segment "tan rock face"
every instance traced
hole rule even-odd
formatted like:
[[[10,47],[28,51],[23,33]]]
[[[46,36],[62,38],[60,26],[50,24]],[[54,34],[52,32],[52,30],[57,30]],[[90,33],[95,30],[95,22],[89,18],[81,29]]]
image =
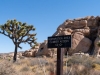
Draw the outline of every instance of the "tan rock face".
[[[62,29],[59,35],[59,36],[62,35],[72,35],[70,34],[74,31],[69,28],[64,28],[63,31]]]
[[[82,52],[86,52],[90,51],[91,53],[91,50],[94,50],[94,54],[95,54],[97,55],[100,50],[99,49],[99,48],[96,43],[98,43],[100,40],[99,35],[100,37],[100,26],[99,28],[100,24],[100,18],[98,15],[97,17],[91,16],[86,16],[88,17],[74,19],[72,20],[65,20],[65,22],[58,26],[57,30],[56,31],[52,36],[56,36],[67,35],[72,35],[72,46],[69,50],[70,55],[71,54],[76,53],[80,51]],[[57,53],[53,51],[55,51],[58,49],[48,49],[47,46],[47,41],[45,40],[39,47],[37,52],[36,55],[37,56],[42,55],[53,56],[54,53]],[[33,54],[29,53],[28,55],[26,51],[26,55],[32,56],[31,55]],[[65,51],[63,52],[66,52],[66,48]],[[93,44],[94,42],[94,46]]]
[[[37,53],[36,52],[36,56],[42,55],[51,56],[52,56],[53,52],[53,50],[56,50],[54,49],[48,49],[47,46],[47,40],[45,40],[40,46]]]
[[[23,54],[22,52],[22,56],[29,57],[35,57],[38,50],[37,48],[35,49],[26,50]]]
[[[80,51],[83,52],[87,52],[89,49],[92,42],[92,41],[85,37],[84,36],[81,32],[77,32],[73,34],[72,37],[72,45],[69,51],[69,55],[70,54],[76,53]]]
[[[89,36],[90,34],[90,28],[88,27],[84,27],[86,28],[75,29],[74,32],[79,32],[83,33],[84,36]]]

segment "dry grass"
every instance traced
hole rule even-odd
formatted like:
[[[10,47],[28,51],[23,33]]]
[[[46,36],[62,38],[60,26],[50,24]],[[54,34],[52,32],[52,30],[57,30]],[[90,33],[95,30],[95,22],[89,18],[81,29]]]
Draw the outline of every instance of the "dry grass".
[[[12,64],[13,63],[10,63],[6,60],[2,61],[0,63],[0,75],[17,75],[18,72],[16,70]]]
[[[52,63],[52,62],[48,62],[48,60],[52,61],[51,60],[50,58],[46,59],[42,58],[30,58],[28,59],[22,59],[18,60],[14,63],[13,64],[12,60],[4,59],[0,59],[0,75],[41,75],[39,74],[43,75],[46,74],[44,75],[49,75],[49,73],[50,63]],[[15,74],[10,73],[12,72]]]
[[[2,59],[0,59],[0,75],[56,75],[56,62],[53,62],[57,60],[54,58],[43,58],[37,57],[39,58],[33,58],[23,59],[25,58],[16,61],[16,63],[12,63],[12,60]],[[64,62],[63,69],[64,70],[63,73],[64,71],[63,75],[100,75],[100,63],[99,59],[100,60],[99,58],[87,57],[83,56],[85,57],[74,56],[73,58],[73,56],[69,57],[69,59],[65,58],[64,57],[64,61],[67,60],[67,63],[68,65],[66,70],[66,66]]]

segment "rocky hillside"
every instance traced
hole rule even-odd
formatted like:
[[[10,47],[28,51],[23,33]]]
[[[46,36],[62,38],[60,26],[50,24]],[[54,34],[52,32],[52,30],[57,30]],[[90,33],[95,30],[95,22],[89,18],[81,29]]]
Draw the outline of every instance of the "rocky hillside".
[[[66,19],[68,20],[64,20],[66,21],[60,25],[59,26],[56,31],[52,36],[56,36],[67,35],[72,35],[72,47],[68,49],[68,51],[69,55],[73,55],[71,54],[79,52],[87,53],[95,55],[99,55],[100,51],[99,45],[100,41],[99,34],[100,36],[100,16],[95,16],[97,17],[92,16],[88,16],[83,18],[77,18],[72,20]],[[38,56],[42,55],[51,56],[55,55],[57,49],[56,48],[50,49],[47,48],[47,40],[44,41],[44,42],[38,45],[38,47],[24,52],[23,55],[24,56]],[[64,52],[65,55],[66,53],[67,47]]]

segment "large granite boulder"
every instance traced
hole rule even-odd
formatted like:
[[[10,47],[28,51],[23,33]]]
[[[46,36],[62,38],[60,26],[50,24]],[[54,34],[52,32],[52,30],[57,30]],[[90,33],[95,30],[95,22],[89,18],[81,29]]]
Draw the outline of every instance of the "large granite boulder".
[[[73,55],[71,54],[79,52],[81,51],[82,52],[86,52],[84,53],[88,52],[89,49],[91,45],[92,41],[84,36],[84,34],[80,32],[74,32],[76,33],[72,34],[72,45],[70,49],[69,50],[69,54]]]

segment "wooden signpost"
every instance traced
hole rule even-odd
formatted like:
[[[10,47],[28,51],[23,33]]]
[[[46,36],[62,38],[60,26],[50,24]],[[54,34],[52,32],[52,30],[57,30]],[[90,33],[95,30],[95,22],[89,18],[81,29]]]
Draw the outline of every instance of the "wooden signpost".
[[[64,48],[68,48],[71,47],[71,35],[65,35],[63,36],[56,36],[48,37],[48,48],[57,48],[57,70],[56,75],[63,75],[63,54]]]

